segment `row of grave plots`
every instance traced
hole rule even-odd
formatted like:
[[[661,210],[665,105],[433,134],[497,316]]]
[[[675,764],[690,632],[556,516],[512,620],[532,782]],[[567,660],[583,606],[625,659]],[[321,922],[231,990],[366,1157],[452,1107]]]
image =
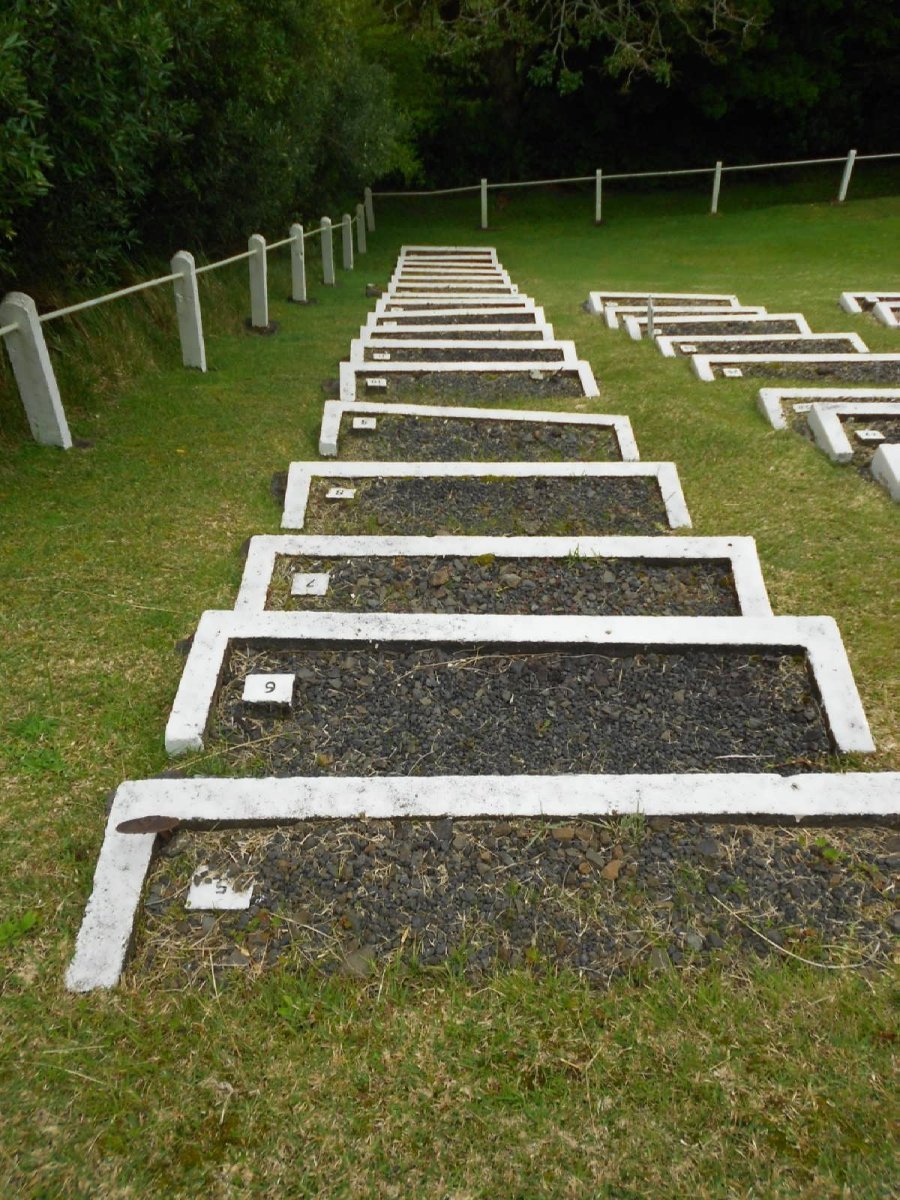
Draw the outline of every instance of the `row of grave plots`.
[[[689,537],[690,517],[674,463],[642,461],[627,415],[595,413],[598,385],[570,342],[558,340],[542,309],[514,285],[491,248],[409,246],[341,368],[340,397],[323,405],[319,461],[291,463],[285,480],[281,534],[252,537],[235,608],[201,615],[164,735],[169,754],[219,753],[233,766],[234,778],[162,778],[124,783],[115,794],[94,884],[67,981],[75,991],[113,986],[120,977],[141,903],[148,920],[175,902],[201,908],[252,906],[254,921],[300,903],[307,915],[293,923],[329,936],[308,912],[318,902],[355,930],[368,911],[387,924],[368,936],[389,950],[434,917],[409,911],[410,895],[462,879],[452,902],[464,927],[468,904],[509,907],[509,896],[485,859],[520,868],[522,821],[528,823],[528,849],[553,827],[554,847],[567,842],[563,820],[578,817],[577,884],[614,880],[621,865],[583,821],[615,815],[796,818],[886,814],[896,809],[897,775],[833,773],[834,757],[875,749],[838,630],[830,617],[773,616],[752,537]],[[373,826],[388,818],[425,826],[422,848],[395,852]],[[151,865],[158,838],[193,838],[183,855]],[[322,821],[337,822],[339,846],[321,868]],[[200,831],[221,825],[231,830],[213,855]],[[491,817],[490,850],[465,822]],[[429,953],[452,950],[443,924]],[[300,822],[311,830],[299,844],[286,830]],[[261,840],[258,826],[278,827]]]
[[[842,293],[839,299],[840,306],[846,313],[857,314],[863,312],[870,313],[875,320],[890,328],[900,328],[900,291],[847,291]]]
[[[854,463],[882,485],[896,502],[900,499],[900,387],[879,386],[900,383],[900,353],[871,353],[857,332],[813,332],[801,312],[768,312],[764,306],[744,305],[732,294],[620,292],[590,292],[585,309],[603,317],[608,328],[623,328],[635,341],[650,336],[665,357],[688,357],[698,379],[709,382],[747,377],[810,380],[806,388],[762,387],[758,406],[776,430],[792,427],[807,433],[835,463]],[[841,296],[840,305],[847,312],[877,311],[888,313],[900,305],[900,293],[846,293]],[[822,388],[811,384],[832,379],[838,386]]]

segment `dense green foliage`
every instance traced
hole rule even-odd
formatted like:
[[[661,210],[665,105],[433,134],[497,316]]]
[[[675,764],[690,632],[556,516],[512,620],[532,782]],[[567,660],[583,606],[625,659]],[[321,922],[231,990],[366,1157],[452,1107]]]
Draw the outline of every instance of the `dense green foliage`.
[[[687,166],[788,157],[896,149],[892,96],[900,85],[900,9],[873,0],[580,0],[455,0],[128,0],[7,0],[0,25],[0,284],[40,290],[43,283],[98,282],[120,275],[140,250],[167,257],[180,246],[203,251],[233,250],[254,230],[273,236],[294,219],[316,219],[380,179],[438,185],[473,182],[487,172],[494,180]]]
[[[0,264],[18,279],[47,275],[107,277],[140,245],[171,252],[180,245],[214,250],[258,228],[270,232],[406,162],[403,113],[391,101],[390,78],[367,43],[371,17],[361,0],[170,0],[14,0],[4,19],[0,49],[0,197],[3,201]]]

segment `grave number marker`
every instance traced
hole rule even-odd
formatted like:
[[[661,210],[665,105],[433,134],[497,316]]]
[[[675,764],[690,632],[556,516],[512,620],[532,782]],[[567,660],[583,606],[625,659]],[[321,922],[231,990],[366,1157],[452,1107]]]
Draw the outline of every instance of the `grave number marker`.
[[[250,674],[245,678],[242,699],[245,704],[260,704],[288,708],[292,705],[295,678],[294,673],[288,674]]]
[[[329,586],[330,577],[329,573],[297,573],[293,575],[291,586],[291,596],[322,596],[326,594]]]
[[[353,419],[352,428],[355,430],[374,430],[377,426],[376,418],[372,417],[357,417]]]
[[[885,440],[884,436],[879,430],[856,430],[856,437],[862,442],[871,443],[881,442]]]
[[[723,367],[723,376],[730,378],[739,378],[743,376],[743,372],[741,368],[733,367]]]
[[[331,500],[350,500],[354,498],[356,493],[356,488],[336,487],[332,487],[326,493],[326,499]]]

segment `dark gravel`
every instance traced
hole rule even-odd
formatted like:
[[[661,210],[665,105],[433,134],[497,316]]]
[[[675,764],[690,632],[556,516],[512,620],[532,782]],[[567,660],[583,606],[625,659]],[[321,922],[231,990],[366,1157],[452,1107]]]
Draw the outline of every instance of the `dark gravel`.
[[[386,314],[381,320],[377,328],[393,335],[392,331],[386,328],[385,322],[395,321],[401,325],[418,324],[438,324],[450,326],[457,324],[475,324],[520,323],[526,325],[535,325],[535,317],[533,312],[526,312],[516,309],[508,312],[459,316],[424,314],[419,312],[411,314]]]
[[[529,361],[560,364],[562,360],[562,351],[558,348],[499,348],[487,346],[483,348],[418,348],[398,346],[389,350],[391,361],[430,362],[518,362]],[[375,352],[382,351],[383,347],[367,347],[364,352],[365,361],[374,361],[372,357]],[[496,335],[496,340],[504,340],[503,335]],[[436,335],[430,335],[428,340],[436,340]]]
[[[832,748],[803,658],[785,653],[751,654],[739,651],[598,652],[593,649],[519,653],[508,647],[401,646],[324,648],[252,648],[233,645],[211,721],[210,747],[227,751],[230,762],[256,774],[284,776],[339,775],[550,774],[694,771],[741,772],[771,770],[785,773],[816,768]],[[297,677],[294,706],[288,714],[272,716],[242,702],[244,679],[250,673],[294,673]]]
[[[313,479],[304,527],[306,533],[387,534],[426,535],[439,534],[550,534],[651,533],[669,530],[663,503],[656,477],[528,477],[518,478],[387,477],[351,480]],[[350,501],[325,501],[325,493],[335,483],[356,488],[356,496]]]
[[[757,363],[741,362],[714,364],[712,370],[717,377],[721,377],[723,366],[733,365],[740,368],[745,377],[773,377],[786,380],[795,378],[808,379],[836,379],[841,381],[880,384],[892,384],[900,381],[900,358],[892,362],[877,362],[867,361],[865,356],[859,355],[854,362],[793,362],[789,363],[763,362]]]
[[[417,330],[403,330],[377,329],[373,335],[378,338],[387,338],[393,341],[406,341],[415,339],[470,340],[514,340],[519,341],[538,340],[540,336],[535,326],[518,324],[517,328],[513,330],[494,331],[487,323],[483,323],[476,329],[458,328],[458,324],[435,331],[432,326],[441,323],[439,318]],[[491,324],[508,324],[503,318],[497,317]],[[385,347],[375,347],[380,350]]]
[[[277,609],[456,613],[461,612],[632,615],[740,615],[728,562],[645,561],[604,558],[497,558],[490,554],[477,557],[362,557],[326,559],[282,555],[277,558],[266,607]],[[330,573],[328,593],[320,597],[291,597],[290,586],[294,572]]]
[[[682,322],[675,320],[660,320],[654,333],[665,335],[687,335],[706,336],[718,334],[725,335],[746,335],[774,333],[795,333],[800,332],[793,320],[779,320],[749,321],[745,319],[735,318],[731,320],[704,319],[702,324],[695,324],[696,318],[689,322]]]
[[[834,354],[857,353],[856,347],[848,338],[836,336],[828,339],[814,339],[788,340],[774,337],[770,340],[743,344],[737,343],[729,338],[724,338],[720,341],[700,342],[688,341],[688,344],[698,345],[698,354],[726,354],[731,353],[762,354]],[[695,351],[682,351],[677,343],[673,347],[676,355],[693,354]],[[756,329],[743,331],[748,335],[756,333]]]
[[[353,460],[442,461],[605,461],[622,459],[616,437],[610,428],[515,421],[496,421],[378,414],[375,430],[353,431],[353,413],[343,415],[338,446],[340,457]]]
[[[543,377],[535,380],[528,371],[514,372],[430,372],[392,373],[388,376],[387,389],[378,395],[389,401],[393,398],[407,402],[467,404],[509,402],[518,400],[543,401],[558,398],[582,397],[584,392],[576,370],[559,370],[555,366],[547,369],[535,368]],[[357,392],[360,399],[370,397],[362,376],[357,376]]]
[[[210,964],[221,988],[233,967],[262,969],[277,963],[365,977],[398,955],[425,968],[448,964],[476,979],[499,967],[569,967],[600,987],[622,975],[638,980],[654,969],[685,969],[714,960],[742,966],[747,959],[774,957],[785,951],[819,962],[889,965],[900,917],[896,914],[900,837],[888,830],[783,829],[638,819],[611,821],[476,820],[308,822],[273,830],[178,832],[151,867],[132,975],[170,975],[211,989]],[[240,913],[187,913],[183,904],[191,877],[202,866],[255,887],[249,912]]]

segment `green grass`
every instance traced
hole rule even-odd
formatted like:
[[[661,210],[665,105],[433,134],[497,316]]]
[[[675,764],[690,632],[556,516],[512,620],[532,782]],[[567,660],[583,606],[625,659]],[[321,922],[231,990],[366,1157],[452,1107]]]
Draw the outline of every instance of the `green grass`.
[[[478,200],[376,203],[378,227],[362,266],[307,307],[289,306],[285,260],[273,260],[270,279],[278,337],[245,334],[244,267],[201,282],[211,370],[205,377],[179,368],[169,291],[99,309],[53,333],[53,354],[74,433],[95,445],[65,454],[33,445],[6,375],[0,378],[0,587],[0,771],[0,1196],[329,1196],[888,1197],[896,1177],[889,1132],[894,1001],[889,980],[780,962],[751,972],[728,960],[700,972],[617,985],[606,995],[543,971],[502,975],[477,988],[448,972],[427,977],[392,967],[373,982],[324,982],[287,968],[220,992],[126,987],[111,995],[73,999],[60,986],[102,839],[105,794],[120,782],[165,769],[162,731],[183,663],[173,643],[192,631],[203,608],[232,606],[245,537],[279,529],[268,478],[293,458],[314,457],[321,391],[369,308],[363,283],[387,279],[401,241],[494,243],[517,284],[544,305],[559,337],[574,337],[601,381],[599,410],[630,414],[643,458],[675,459],[698,534],[754,534],[776,613],[830,613],[839,621],[879,748],[873,767],[897,769],[897,513],[883,493],[792,434],[774,434],[755,411],[753,383],[698,384],[687,366],[607,331],[577,308],[592,287],[738,291],[744,301],[805,312],[816,330],[858,329],[874,349],[897,348],[896,334],[836,308],[843,288],[897,285],[889,272],[900,236],[900,200],[873,196],[842,207],[811,202],[817,178],[782,205],[765,185],[723,188],[721,218],[706,217],[699,193],[607,194],[605,227],[593,229],[590,193],[513,194],[488,234],[477,230]],[[876,190],[872,169],[853,193]]]

